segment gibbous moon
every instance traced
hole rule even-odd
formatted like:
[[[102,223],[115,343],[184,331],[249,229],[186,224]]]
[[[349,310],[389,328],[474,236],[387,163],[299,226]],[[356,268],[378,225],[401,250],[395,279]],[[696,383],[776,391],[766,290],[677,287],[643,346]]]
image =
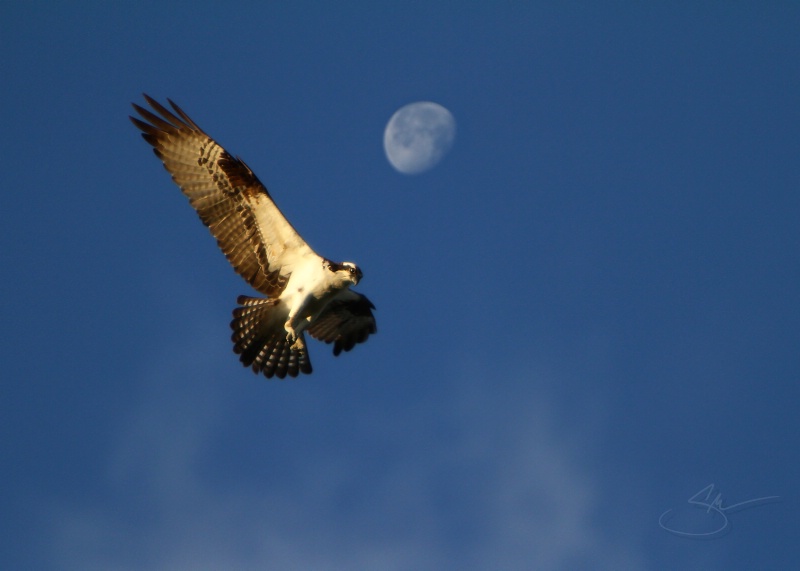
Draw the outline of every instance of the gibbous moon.
[[[441,105],[431,102],[416,102],[404,106],[394,113],[386,126],[384,134],[384,146],[387,158],[394,168],[402,173],[410,175],[422,173],[434,167],[449,151],[455,139],[456,123],[451,113]]]

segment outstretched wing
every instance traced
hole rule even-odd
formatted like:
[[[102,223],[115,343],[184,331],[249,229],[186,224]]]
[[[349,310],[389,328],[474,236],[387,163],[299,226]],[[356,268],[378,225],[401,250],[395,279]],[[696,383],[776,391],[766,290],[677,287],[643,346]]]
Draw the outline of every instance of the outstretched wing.
[[[327,305],[325,309],[307,329],[310,335],[314,338],[329,344],[334,343],[333,353],[338,356],[342,350],[349,351],[358,343],[364,343],[370,335],[377,332],[376,322],[371,310],[376,308],[365,296],[348,289],[344,289]]]
[[[217,240],[219,246],[236,271],[257,290],[272,298],[278,296],[285,286],[296,260],[307,255],[316,255],[285,218],[274,203],[266,188],[242,160],[231,155],[198,127],[174,102],[168,99],[174,113],[145,94],[144,98],[158,115],[133,103],[133,106],[145,121],[131,116],[132,121],[142,132],[143,138],[153,147],[154,151]]]

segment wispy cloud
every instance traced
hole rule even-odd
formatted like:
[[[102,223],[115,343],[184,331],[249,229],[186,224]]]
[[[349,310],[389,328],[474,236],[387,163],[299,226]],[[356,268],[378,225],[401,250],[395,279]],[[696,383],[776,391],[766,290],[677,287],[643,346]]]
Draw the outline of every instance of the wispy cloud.
[[[291,481],[261,482],[254,476],[232,477],[228,471],[208,468],[225,459],[214,457],[215,430],[236,420],[234,399],[217,380],[222,373],[213,362],[195,363],[196,354],[167,347],[142,379],[149,392],[122,422],[116,451],[108,461],[108,488],[93,504],[60,507],[54,517],[53,565],[63,569],[323,569],[566,569],[589,567],[596,569],[645,569],[637,541],[618,528],[611,535],[598,525],[597,507],[605,492],[586,461],[587,426],[567,429],[559,421],[553,401],[533,383],[519,383],[526,390],[500,392],[480,375],[467,373],[442,384],[435,397],[416,404],[400,404],[390,417],[364,413],[362,449],[310,415],[305,419],[326,441],[312,450],[298,448],[291,460],[295,470]]]

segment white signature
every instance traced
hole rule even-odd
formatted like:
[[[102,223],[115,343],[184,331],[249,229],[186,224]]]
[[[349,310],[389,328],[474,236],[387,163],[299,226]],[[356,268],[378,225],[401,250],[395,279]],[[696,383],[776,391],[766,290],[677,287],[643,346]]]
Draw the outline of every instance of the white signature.
[[[715,484],[711,483],[689,498],[688,503],[693,506],[706,508],[706,514],[718,514],[722,519],[722,525],[711,532],[700,533],[677,530],[666,526],[671,518],[672,509],[665,511],[659,518],[659,525],[665,530],[676,535],[684,537],[710,537],[719,535],[729,527],[730,523],[726,512],[743,509],[777,500],[779,496],[762,497],[748,500],[727,506],[723,506],[723,498],[720,492],[712,499]]]

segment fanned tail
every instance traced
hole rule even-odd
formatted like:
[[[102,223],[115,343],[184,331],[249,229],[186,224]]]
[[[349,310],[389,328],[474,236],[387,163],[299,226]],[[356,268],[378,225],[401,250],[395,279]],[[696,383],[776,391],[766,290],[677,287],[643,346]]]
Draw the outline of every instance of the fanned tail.
[[[240,295],[236,302],[241,305],[234,310],[231,324],[234,352],[240,355],[240,361],[257,373],[261,372],[268,378],[277,377],[283,379],[287,374],[291,377],[296,377],[301,373],[310,374],[312,370],[302,333],[300,335],[300,343],[294,343],[283,328],[289,312],[285,304],[276,299],[253,298]]]

